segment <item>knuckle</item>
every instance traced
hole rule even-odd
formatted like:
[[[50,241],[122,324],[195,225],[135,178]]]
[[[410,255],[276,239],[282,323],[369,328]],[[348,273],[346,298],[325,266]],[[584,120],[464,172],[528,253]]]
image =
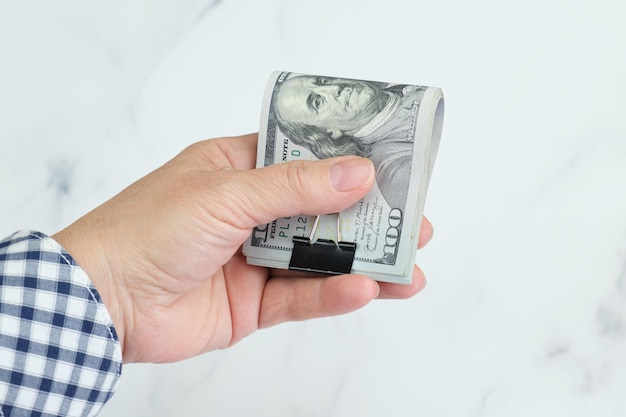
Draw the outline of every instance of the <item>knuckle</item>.
[[[298,162],[293,164],[289,164],[286,171],[286,180],[290,190],[295,191],[299,196],[305,193],[310,183],[310,179],[307,173],[306,167],[303,162]]]

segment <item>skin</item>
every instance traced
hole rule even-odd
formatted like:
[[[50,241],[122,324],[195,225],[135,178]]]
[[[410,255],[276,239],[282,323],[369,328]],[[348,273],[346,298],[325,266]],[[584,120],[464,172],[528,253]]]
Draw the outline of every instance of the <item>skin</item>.
[[[329,277],[306,277],[292,272],[247,265],[240,247],[255,226],[282,216],[333,213],[349,206],[363,197],[374,183],[374,172],[370,160],[351,156],[315,161],[290,162],[254,170],[257,139],[256,133],[246,136],[209,140],[192,145],[166,164],[133,184],[53,237],[67,249],[92,279],[111,315],[120,339],[124,362],[174,362],[209,351],[228,347],[257,330],[284,322],[341,314],[361,308],[374,298],[409,298],[424,287],[424,274],[416,266],[412,286],[376,282],[364,276],[354,274]],[[423,246],[432,237],[432,226],[424,219],[418,246]]]
[[[387,93],[368,82],[355,80],[308,76],[298,76],[284,82],[276,99],[277,110],[288,120],[296,120],[300,123],[315,127],[336,139],[344,135],[353,135],[375,117],[385,105],[388,99]]]

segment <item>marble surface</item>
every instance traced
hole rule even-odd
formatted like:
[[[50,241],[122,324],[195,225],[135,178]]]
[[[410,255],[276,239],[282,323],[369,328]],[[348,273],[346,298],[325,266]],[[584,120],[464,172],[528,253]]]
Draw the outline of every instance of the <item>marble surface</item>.
[[[446,116],[441,146],[425,209],[435,228],[435,238],[417,257],[430,283],[422,293],[408,301],[375,301],[359,312],[341,317],[284,325],[256,333],[233,348],[172,365],[126,365],[119,389],[100,416],[517,416],[626,416],[626,104],[626,3],[617,0],[500,2],[493,0],[424,2],[352,0],[214,0],[103,2],[0,1],[0,235],[31,227],[51,234],[170,158],[188,144],[206,138],[257,131],[263,88],[271,70],[279,70],[438,86],[446,93]]]

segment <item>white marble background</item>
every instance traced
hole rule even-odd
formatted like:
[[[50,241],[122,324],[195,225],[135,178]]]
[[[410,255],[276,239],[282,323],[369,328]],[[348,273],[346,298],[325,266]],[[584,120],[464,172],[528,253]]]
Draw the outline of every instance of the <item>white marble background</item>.
[[[250,0],[0,1],[0,235],[31,227],[51,234],[168,159],[190,143],[205,138],[257,131],[262,94],[268,74],[275,69],[339,76],[440,86],[447,96],[444,133],[425,211],[435,225],[435,238],[417,257],[430,282],[424,292],[410,301],[378,301],[349,316],[285,325],[256,333],[233,348],[172,365],[126,365],[119,389],[101,416],[465,416],[469,417],[516,416],[626,416],[626,3],[620,0],[570,1],[561,0],[497,1]]]

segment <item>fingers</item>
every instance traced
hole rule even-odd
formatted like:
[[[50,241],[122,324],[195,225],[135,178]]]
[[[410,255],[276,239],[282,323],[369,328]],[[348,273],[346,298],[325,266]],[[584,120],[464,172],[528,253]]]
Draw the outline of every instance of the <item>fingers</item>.
[[[379,282],[380,290],[378,297],[378,299],[407,299],[412,297],[422,290],[426,284],[426,279],[424,274],[418,266],[414,266],[414,270],[412,282],[410,285],[403,285],[384,282]]]
[[[433,227],[430,221],[424,216],[422,219],[419,238],[418,239],[418,249],[423,247],[432,239],[434,231],[433,232]]]
[[[334,213],[349,207],[367,194],[375,180],[375,172],[372,162],[365,158],[349,156],[315,161],[296,161],[277,164],[261,169],[231,172],[231,177],[228,184],[230,201],[225,201],[226,207],[235,208],[238,212],[238,227],[249,228],[272,221],[277,218],[301,214],[310,215]]]
[[[364,306],[379,294],[379,288],[376,282],[364,276],[358,275],[343,275],[324,278],[272,278],[267,282],[263,296],[259,318],[259,328],[269,327],[287,321],[296,321],[342,314],[356,310]]]
[[[323,277],[294,278],[286,273],[268,280],[263,294],[259,316],[259,328],[263,328],[289,321],[297,321],[348,313],[363,307],[369,303],[373,298],[384,299],[406,299],[412,297],[425,287],[425,277],[419,267],[415,266],[413,280],[411,285],[404,285],[373,281],[365,276],[357,275],[347,275]]]

